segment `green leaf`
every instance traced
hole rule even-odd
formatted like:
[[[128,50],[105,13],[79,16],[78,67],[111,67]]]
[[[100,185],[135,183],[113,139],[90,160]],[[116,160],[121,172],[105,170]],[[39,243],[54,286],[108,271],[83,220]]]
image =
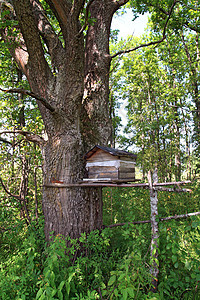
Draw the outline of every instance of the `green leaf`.
[[[190,278],[189,277],[185,277],[185,281],[188,282],[190,282]]]
[[[127,274],[123,273],[119,276],[118,281],[122,281],[126,275]]]
[[[114,276],[111,276],[108,282],[108,286],[114,285],[113,284],[116,280],[116,275],[112,275]]]
[[[178,264],[179,265],[177,261],[174,265],[175,268],[178,268]]]
[[[61,291],[65,283],[65,281],[63,281],[59,284],[58,289],[59,290]]]
[[[63,300],[63,295],[61,291],[62,290],[58,290],[58,296],[59,300]]]
[[[135,296],[134,289],[130,287],[126,289],[128,290],[127,291],[130,296],[130,297],[134,298]]]
[[[40,288],[36,295],[36,299],[40,299],[39,298],[42,294],[43,293],[43,289],[41,288]]]
[[[55,275],[53,271],[52,270],[50,277],[50,282],[52,287],[55,288],[56,287],[55,282]]]
[[[69,275],[68,280],[69,284],[70,283],[75,274],[75,272],[73,272]]]
[[[117,287],[114,291],[114,294],[117,298],[119,294]]]
[[[191,262],[187,261],[186,260],[185,265],[186,269],[190,271],[192,267],[192,266]]]
[[[121,292],[123,296],[123,300],[126,300],[128,296],[128,294],[127,289],[123,289]]]
[[[196,279],[196,281],[200,281],[200,274],[197,274]]]
[[[57,292],[57,289],[53,289],[51,293],[51,297],[54,297]]]
[[[70,284],[71,283],[67,282],[65,284],[67,295],[69,295],[70,291]]]
[[[153,257],[156,253],[157,249],[155,247],[152,252]]]
[[[166,249],[169,250],[171,248],[172,244],[170,242],[168,245],[167,243]]]
[[[172,260],[174,264],[177,260],[177,256],[176,255],[172,255]]]
[[[39,300],[43,300],[47,298],[46,297],[45,293],[43,294],[42,294],[40,298],[39,299]]]

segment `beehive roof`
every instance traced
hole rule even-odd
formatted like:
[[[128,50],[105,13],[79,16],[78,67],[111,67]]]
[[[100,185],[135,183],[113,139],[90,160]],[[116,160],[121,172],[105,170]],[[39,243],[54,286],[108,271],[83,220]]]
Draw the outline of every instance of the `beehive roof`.
[[[98,149],[100,149],[114,156],[122,156],[131,157],[135,159],[137,158],[137,155],[129,152],[127,151],[116,149],[108,147],[97,145],[96,145],[85,154],[84,158],[87,159],[93,155]]]

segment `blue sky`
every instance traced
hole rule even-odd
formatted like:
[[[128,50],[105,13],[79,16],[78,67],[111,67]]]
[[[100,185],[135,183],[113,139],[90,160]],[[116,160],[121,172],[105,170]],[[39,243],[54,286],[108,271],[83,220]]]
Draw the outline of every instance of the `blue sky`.
[[[142,15],[135,20],[134,22],[132,21],[133,17],[132,12],[129,8],[126,13],[120,16],[115,16],[113,19],[111,27],[113,29],[120,29],[119,38],[125,38],[129,35],[140,36],[144,31],[144,27],[145,29],[148,19],[148,14]]]
[[[138,37],[144,33],[144,30],[147,24],[149,14],[142,15],[139,17],[134,21],[132,21],[133,17],[132,11],[129,8],[126,13],[120,16],[116,16],[114,17],[111,25],[111,29],[118,29],[120,30],[119,35],[119,39],[123,38],[125,39],[128,35],[138,36]],[[127,122],[127,118],[126,116],[127,112],[125,108],[128,104],[127,100],[123,100],[123,102],[121,98],[121,104],[119,109],[117,109],[117,114],[121,117],[123,127]]]

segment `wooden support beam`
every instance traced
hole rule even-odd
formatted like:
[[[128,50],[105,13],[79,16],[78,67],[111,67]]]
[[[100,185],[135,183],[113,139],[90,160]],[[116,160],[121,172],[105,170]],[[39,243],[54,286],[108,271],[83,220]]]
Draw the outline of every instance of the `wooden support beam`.
[[[60,184],[62,183],[56,183],[44,184],[44,187],[57,187],[61,188],[74,187],[148,187],[148,184],[146,183],[139,183],[135,184],[129,183],[121,183],[103,182],[87,182],[81,181],[83,182],[75,183],[66,183]]]
[[[177,185],[191,183],[191,181],[189,180],[187,181],[183,181],[175,182],[171,182],[157,183],[153,184],[153,186],[162,186],[173,185]]]
[[[153,189],[156,191],[163,191],[174,192],[178,193],[185,192],[192,192],[192,190],[190,189],[182,188],[184,189],[175,187],[172,188],[160,187],[154,187]]]
[[[80,181],[82,182],[72,183],[52,183],[44,184],[44,187],[51,188],[59,188],[78,187],[131,187],[135,188],[139,187],[145,188],[149,188],[149,184],[147,183],[130,183],[104,182],[94,182]],[[175,182],[157,183],[153,184],[153,187],[164,186],[175,185],[179,185],[184,184],[191,183],[191,181],[183,181],[181,182]]]
[[[180,215],[171,216],[162,218],[159,218],[159,222],[167,221],[175,219],[176,220],[183,218],[186,218],[194,216],[200,215],[200,212],[195,212],[193,213],[188,213]],[[127,222],[119,223],[108,225],[103,225],[103,229],[106,228],[112,228],[131,224],[135,225],[140,224],[144,224],[151,223],[151,220],[144,220],[142,221],[137,221]]]

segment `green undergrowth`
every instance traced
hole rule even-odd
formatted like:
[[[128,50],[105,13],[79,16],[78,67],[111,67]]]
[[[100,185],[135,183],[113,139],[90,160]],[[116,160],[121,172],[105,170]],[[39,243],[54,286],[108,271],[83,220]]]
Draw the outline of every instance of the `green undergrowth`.
[[[127,224],[127,222],[150,219],[150,213],[149,194],[148,190],[118,188],[112,189],[108,188],[103,191],[104,201],[104,224],[108,226],[114,224],[125,222],[127,225],[92,232],[88,235],[84,234],[78,239],[72,241],[69,237],[65,238],[60,235],[52,236],[49,245],[45,244],[43,229],[43,221],[27,228],[21,221],[16,221],[10,229],[1,231],[0,266],[0,299],[4,300],[17,299],[67,299],[123,299],[200,299],[200,217],[196,216],[185,219],[173,220],[165,222],[159,222],[159,265],[158,292],[152,293],[150,270],[150,254],[151,228],[150,224]],[[179,194],[163,192],[159,192],[159,218],[163,217],[199,211],[200,188],[197,183],[192,186],[192,192]]]

